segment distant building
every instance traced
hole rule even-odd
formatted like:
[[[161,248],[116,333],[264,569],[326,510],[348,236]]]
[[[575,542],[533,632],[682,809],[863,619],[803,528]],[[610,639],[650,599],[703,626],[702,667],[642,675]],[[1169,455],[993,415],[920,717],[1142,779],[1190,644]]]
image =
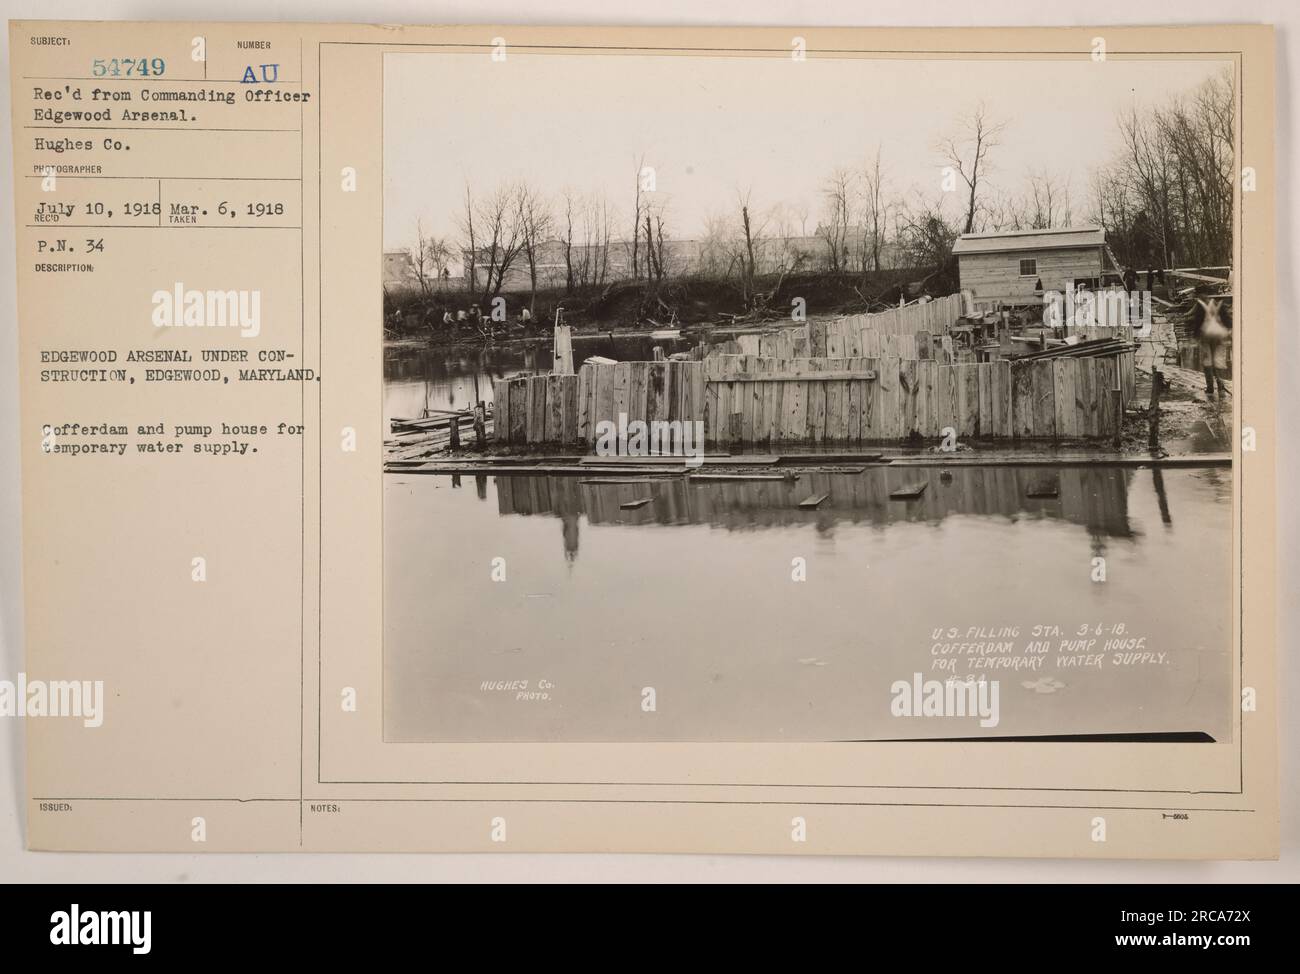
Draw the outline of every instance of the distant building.
[[[409,250],[405,249],[396,249],[383,251],[383,274],[382,283],[386,289],[395,288],[399,289],[419,287],[419,282],[413,258]]]
[[[387,290],[411,290],[420,288],[420,281],[416,261],[409,249],[402,248],[383,251],[383,287]],[[452,275],[452,267],[448,266],[443,268],[440,274],[429,268],[427,272],[427,283],[430,290],[440,290],[461,285],[461,280]]]
[[[1031,304],[1041,300],[1043,291],[1064,292],[1073,286],[1096,288],[1105,275],[1122,271],[1109,251],[1102,228],[1089,226],[1057,229],[964,234],[954,244],[953,253],[958,259],[960,286],[972,292],[977,300],[984,302],[1000,301],[1011,304]]]

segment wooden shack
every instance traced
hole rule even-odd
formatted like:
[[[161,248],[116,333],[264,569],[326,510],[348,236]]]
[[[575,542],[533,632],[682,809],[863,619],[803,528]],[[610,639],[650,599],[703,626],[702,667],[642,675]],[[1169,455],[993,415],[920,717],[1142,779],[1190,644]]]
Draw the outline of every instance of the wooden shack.
[[[1044,291],[1064,292],[1072,286],[1094,288],[1100,285],[1104,276],[1121,272],[1107,248],[1103,229],[1090,226],[1043,230],[1029,230],[964,234],[954,243],[953,252],[958,260],[961,288],[972,292],[977,302],[983,304],[1027,305],[1041,303]]]

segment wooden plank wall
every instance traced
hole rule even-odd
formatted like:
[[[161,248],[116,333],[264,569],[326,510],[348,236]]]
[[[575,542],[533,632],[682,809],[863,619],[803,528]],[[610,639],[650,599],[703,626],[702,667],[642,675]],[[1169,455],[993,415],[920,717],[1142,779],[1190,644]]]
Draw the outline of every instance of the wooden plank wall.
[[[1077,278],[1098,278],[1101,270],[1101,258],[1097,248],[1077,248],[1073,249],[1040,249],[959,255],[959,274],[961,287],[972,291],[977,301],[985,303],[995,300],[1017,302],[1034,301],[1038,296],[1034,285],[1040,281],[1044,290],[1063,293]],[[1020,276],[1019,271],[1021,258],[1037,261],[1034,275]]]
[[[959,439],[1082,439],[1111,437],[1123,414],[1116,414],[1110,390],[1121,388],[1123,404],[1133,401],[1136,393],[1133,352],[1107,358],[1063,358],[1019,363],[1010,361],[945,365],[932,361],[886,357],[816,358],[785,362],[742,355],[711,358],[707,373],[706,443],[721,448],[801,443],[886,443],[913,438],[937,439],[951,428]],[[775,374],[773,380],[763,381],[763,373]]]
[[[579,379],[576,375],[551,374],[494,381],[493,441],[499,444],[522,445],[576,445],[580,443],[577,424],[578,412],[577,396]]]
[[[626,414],[627,422],[676,422],[703,421],[705,394],[705,363],[694,361],[658,361],[654,362],[623,362],[611,364],[584,364],[578,372],[574,398],[576,441],[591,446],[599,436],[599,424],[606,421],[618,424],[620,413]]]
[[[871,328],[833,327],[834,323],[826,323],[826,328],[820,329],[816,341],[819,353],[815,356],[810,353],[814,344],[805,330],[785,329],[770,335],[742,335],[733,341],[710,347],[710,355],[741,355],[780,359],[800,359],[814,357],[894,357],[951,362],[953,357],[952,338],[947,335],[935,335],[922,331],[909,334],[891,334],[878,332]]]
[[[712,356],[702,362],[640,362],[582,366],[577,376],[533,376],[495,382],[494,439],[508,445],[593,445],[602,421],[617,423],[621,412],[631,421],[703,422],[706,443],[716,448],[805,443],[887,443],[916,438],[938,439],[951,427],[959,439],[1027,439],[1044,440],[1111,437],[1123,415],[1116,413],[1110,390],[1120,389],[1124,405],[1136,396],[1134,355],[1130,351],[1117,356],[955,364],[894,356],[785,359],[757,356]]]
[[[1012,433],[1010,366],[1007,362],[949,366],[932,361],[884,357],[815,358],[785,362],[745,357],[713,364],[707,385],[706,443],[724,447],[787,443],[857,443],[894,442],[915,437],[938,438],[946,426],[952,426],[959,436],[1011,437]],[[765,372],[782,376],[765,381],[759,377]]]
[[[963,299],[959,293],[945,297],[873,314],[846,316],[830,322],[820,321],[808,323],[812,355],[830,354],[831,343],[847,344],[854,341],[862,342],[861,334],[866,331],[882,336],[914,335],[923,332],[933,335],[945,335],[963,311]]]
[[[786,327],[770,333],[738,336],[736,340],[740,354],[785,359],[809,357],[809,334],[807,324],[793,327]]]

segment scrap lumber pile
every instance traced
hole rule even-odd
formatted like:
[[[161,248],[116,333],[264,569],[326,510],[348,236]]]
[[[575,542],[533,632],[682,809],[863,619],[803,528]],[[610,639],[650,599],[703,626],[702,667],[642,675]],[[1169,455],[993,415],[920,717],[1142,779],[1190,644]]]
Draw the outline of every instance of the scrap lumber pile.
[[[426,410],[430,415],[420,418],[405,419],[393,417],[390,423],[391,435],[385,442],[387,460],[405,460],[422,457],[447,449],[455,442],[468,441],[476,437],[474,411]],[[484,415],[484,435],[490,435],[493,427],[492,414],[490,405]],[[456,436],[452,435],[452,424],[456,427]]]
[[[1098,339],[1070,344],[1058,344],[1047,348],[1024,353],[1015,356],[1013,361],[1020,362],[1059,358],[1110,357],[1133,350],[1133,343],[1120,339]]]

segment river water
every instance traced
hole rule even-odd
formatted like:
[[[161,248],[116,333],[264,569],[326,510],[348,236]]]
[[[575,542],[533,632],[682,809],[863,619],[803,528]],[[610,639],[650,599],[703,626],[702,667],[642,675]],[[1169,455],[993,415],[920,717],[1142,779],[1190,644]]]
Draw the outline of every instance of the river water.
[[[583,483],[580,477],[385,474],[385,737],[391,741],[808,741],[1177,733],[1224,740],[1231,736],[1230,603],[1231,474],[1227,469],[965,467],[909,468],[869,467],[864,473],[805,474],[795,481]],[[998,681],[997,725],[962,716],[900,717],[898,682],[947,679]],[[927,488],[917,500],[890,500],[889,491],[923,480]],[[814,493],[829,495],[815,511],[797,505]],[[1057,497],[1026,497],[1046,481]]]

